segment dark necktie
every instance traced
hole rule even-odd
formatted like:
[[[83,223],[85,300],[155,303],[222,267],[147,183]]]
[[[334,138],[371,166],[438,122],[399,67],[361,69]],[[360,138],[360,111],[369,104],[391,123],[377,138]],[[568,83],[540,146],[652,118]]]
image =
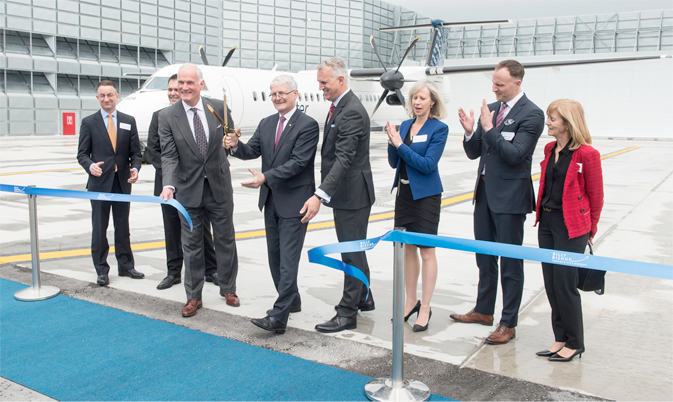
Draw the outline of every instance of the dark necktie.
[[[284,116],[280,116],[279,122],[275,139],[274,151],[275,151],[280,138],[282,134],[283,130],[284,121],[286,120]]]
[[[203,158],[205,159],[207,148],[207,144],[208,146],[207,140],[202,122],[197,112],[199,110],[195,107],[190,109],[194,113],[193,122],[194,130],[197,147]]]
[[[507,107],[507,105],[506,103],[502,103],[500,110],[497,116],[496,123],[496,127],[500,126],[504,118],[504,112]]]

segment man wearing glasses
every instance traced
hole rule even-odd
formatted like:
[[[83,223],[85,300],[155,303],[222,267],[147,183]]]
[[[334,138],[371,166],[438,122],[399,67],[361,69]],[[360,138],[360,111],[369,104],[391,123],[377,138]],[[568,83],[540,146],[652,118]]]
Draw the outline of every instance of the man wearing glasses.
[[[142,157],[135,119],[131,116],[117,111],[116,106],[119,96],[114,81],[104,80],[98,83],[97,98],[101,106],[101,110],[83,119],[81,124],[77,160],[89,176],[87,187],[88,191],[125,194],[130,194],[132,185],[137,181]],[[135,279],[142,279],[145,275],[135,270],[130,243],[129,218],[130,206],[129,202],[116,202],[92,200],[92,242],[91,247],[92,257],[97,274],[97,284],[101,286],[109,285],[109,273],[110,267],[107,261],[109,246],[106,234],[111,208],[113,217],[115,254],[119,276],[125,276]]]
[[[281,334],[285,332],[289,314],[301,311],[301,302],[297,285],[298,267],[308,223],[302,223],[301,209],[306,199],[312,196],[315,190],[314,162],[319,136],[319,127],[317,121],[297,110],[296,101],[298,96],[297,85],[292,76],[282,75],[272,80],[270,98],[278,112],[261,120],[254,134],[247,143],[238,142],[237,136],[230,134],[226,137],[226,144],[233,156],[244,160],[262,157],[262,172],[249,169],[254,178],[240,184],[249,188],[260,188],[259,209],[264,211],[268,257],[271,273],[278,295],[273,307],[264,318],[250,320],[253,324],[263,329]]]

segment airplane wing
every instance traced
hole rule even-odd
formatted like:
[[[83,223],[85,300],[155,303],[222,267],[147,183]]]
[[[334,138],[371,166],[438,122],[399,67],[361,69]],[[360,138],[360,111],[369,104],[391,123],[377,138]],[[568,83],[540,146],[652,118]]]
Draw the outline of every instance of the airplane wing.
[[[651,55],[629,56],[613,55],[582,59],[575,58],[566,60],[557,58],[552,58],[544,60],[528,61],[521,61],[521,63],[526,69],[533,68],[540,68],[557,67],[573,65],[595,64],[625,61],[656,59],[671,58],[671,55]],[[425,67],[425,74],[429,76],[435,75],[493,71],[498,63],[487,63],[481,62],[473,64],[463,64],[451,66]],[[385,71],[381,68],[369,68],[365,69],[352,69],[349,76],[357,80],[369,80],[380,77]],[[574,58],[579,55],[573,55]]]

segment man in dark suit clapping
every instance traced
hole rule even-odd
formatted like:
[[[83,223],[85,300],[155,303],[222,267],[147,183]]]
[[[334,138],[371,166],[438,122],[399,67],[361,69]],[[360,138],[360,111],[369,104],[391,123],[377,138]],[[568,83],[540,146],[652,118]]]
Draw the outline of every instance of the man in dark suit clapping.
[[[348,87],[346,79],[348,72],[345,61],[339,57],[332,57],[319,65],[317,76],[319,87],[323,92],[325,99],[332,102],[325,124],[321,154],[321,184],[314,194],[306,202],[301,212],[306,213],[302,221],[307,222],[318,213],[321,202],[332,208],[337,236],[340,242],[365,239],[371,207],[375,200],[374,187],[369,155],[370,135],[370,121],[367,112],[359,99]],[[375,306],[372,296],[360,280],[345,274],[342,299],[336,307],[337,314],[329,321],[316,326],[316,330],[322,332],[338,332],[343,330],[356,328],[358,310],[365,311],[374,310]],[[370,273],[365,252],[342,254],[342,261],[361,270],[369,281]]]
[[[119,96],[114,82],[107,80],[99,82],[96,96],[101,106],[101,110],[83,119],[81,124],[77,160],[89,175],[87,186],[88,191],[130,194],[132,185],[137,180],[142,158],[135,119],[133,117],[117,111],[116,106]],[[118,264],[118,272],[120,276],[126,276],[136,279],[143,279],[145,275],[135,270],[133,255],[131,251],[129,221],[130,203],[92,200],[92,257],[97,274],[97,284],[106,287],[109,283],[109,273],[110,267],[107,261],[109,246],[106,235],[111,208],[115,231],[115,254]]]
[[[163,189],[160,196],[166,200],[175,197],[185,208],[192,219],[193,227],[191,231],[187,220],[182,218],[182,236],[185,270],[184,284],[188,300],[182,310],[182,316],[187,317],[194,316],[202,305],[202,291],[205,274],[204,249],[204,228],[206,213],[210,219],[214,234],[220,295],[225,298],[228,305],[238,307],[241,303],[236,293],[236,280],[238,269],[238,262],[233,221],[233,192],[227,156],[222,144],[224,130],[207,108],[208,104],[221,116],[228,112],[228,123],[235,126],[228,110],[224,110],[222,101],[200,97],[205,83],[201,70],[195,65],[188,63],[179,68],[178,75],[178,85],[182,100],[163,110],[159,116],[159,130],[162,153]]]
[[[181,283],[181,276],[183,261],[183,253],[181,241],[181,216],[175,208],[167,204],[161,204],[166,247],[167,276],[157,285],[157,289],[161,290],[170,288],[175,284]],[[147,160],[155,167],[155,178],[154,195],[159,196],[163,190],[161,160],[161,148],[158,130],[159,113],[164,109],[160,109],[153,113],[148,131]],[[203,228],[204,238],[205,278],[207,282],[212,282],[217,286],[217,269],[215,253],[209,220],[206,215]],[[167,94],[171,105],[181,100],[176,73],[169,78]]]
[[[532,155],[544,127],[544,113],[521,91],[521,84],[524,74],[524,67],[514,59],[498,63],[492,78],[493,90],[498,101],[487,105],[484,99],[476,131],[472,129],[475,121],[473,110],[469,116],[459,108],[459,119],[465,131],[464,150],[470,159],[480,159],[474,195],[474,232],[476,240],[523,245],[523,225],[527,214],[535,210],[535,199],[531,176]],[[503,344],[514,338],[524,284],[523,260],[501,257],[500,271],[503,300],[502,316],[498,327],[485,341],[491,344]],[[479,270],[479,280],[476,306],[466,314],[450,314],[452,319],[459,322],[492,325],[498,284],[498,257],[477,253],[476,259]]]
[[[255,325],[266,330],[284,334],[290,312],[301,312],[301,301],[297,286],[298,267],[308,223],[301,222],[303,216],[300,212],[304,202],[315,192],[314,162],[319,136],[319,127],[316,121],[297,109],[296,102],[298,96],[297,85],[292,76],[282,75],[272,80],[270,98],[278,112],[261,120],[254,134],[247,143],[240,143],[235,135],[229,134],[226,139],[231,155],[243,159],[262,157],[261,173],[249,168],[254,178],[241,184],[249,188],[260,188],[259,209],[264,211],[268,256],[271,273],[278,295],[273,307],[264,318],[250,320]]]

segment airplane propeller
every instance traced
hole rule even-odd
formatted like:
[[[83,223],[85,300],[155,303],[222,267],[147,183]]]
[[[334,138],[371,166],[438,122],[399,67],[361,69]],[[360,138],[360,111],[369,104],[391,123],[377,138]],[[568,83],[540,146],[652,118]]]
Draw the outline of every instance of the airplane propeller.
[[[401,90],[405,82],[413,82],[413,80],[405,80],[403,75],[399,70],[403,62],[414,45],[419,40],[420,36],[418,36],[412,40],[402,58],[396,70],[394,71],[387,69],[381,58],[375,43],[373,35],[370,38],[370,42],[376,55],[383,67],[384,72],[379,79],[380,83],[384,90],[375,107],[372,113],[373,116],[390,91],[394,92],[403,106],[406,102]]]
[[[206,56],[204,47],[201,45],[199,48],[199,54],[201,58],[204,65],[208,66],[210,65]],[[236,46],[231,49],[225,57],[223,62],[221,67],[225,67],[233,55],[237,47]]]

